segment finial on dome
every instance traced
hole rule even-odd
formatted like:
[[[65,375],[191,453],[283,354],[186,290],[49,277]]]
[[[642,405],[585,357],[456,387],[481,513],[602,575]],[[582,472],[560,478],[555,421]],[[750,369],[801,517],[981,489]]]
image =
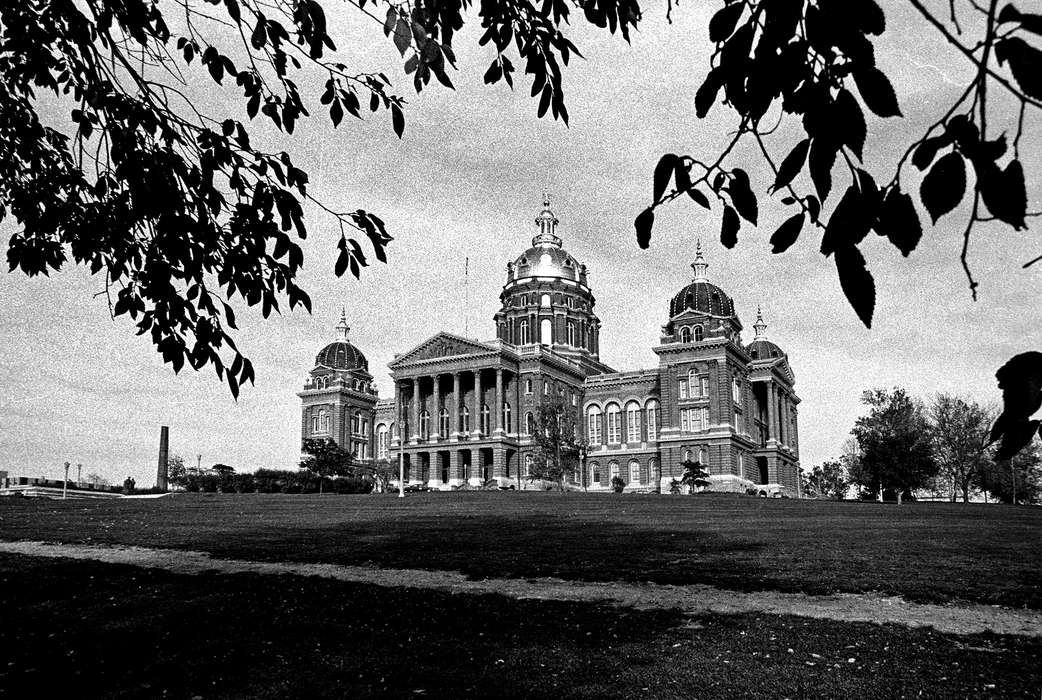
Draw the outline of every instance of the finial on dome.
[[[766,331],[767,325],[763,318],[760,306],[758,304],[756,321],[753,327],[755,332],[754,340],[767,340]]]
[[[707,272],[708,265],[703,255],[701,241],[699,237],[696,246],[696,255],[695,260],[691,266],[694,272],[694,277],[693,281],[697,282],[701,281],[704,282],[708,281]]]
[[[336,327],[337,335],[337,340],[339,341],[348,342],[348,335],[350,328],[346,320],[346,308],[342,306],[341,316],[339,322]]]
[[[543,202],[543,208],[538,217],[536,217],[535,222],[540,231],[533,239],[533,246],[548,246],[561,247],[562,243],[561,238],[556,235],[556,227],[559,222],[550,207],[550,194],[544,191]]]

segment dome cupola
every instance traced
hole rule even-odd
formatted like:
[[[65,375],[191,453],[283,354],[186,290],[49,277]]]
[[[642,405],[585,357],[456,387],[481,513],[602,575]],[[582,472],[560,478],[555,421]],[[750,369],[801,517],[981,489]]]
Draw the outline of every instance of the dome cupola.
[[[368,363],[365,355],[349,342],[348,337],[350,330],[346,320],[346,309],[342,309],[340,320],[336,327],[336,339],[321,350],[316,357],[316,365],[336,370],[353,370],[357,369],[368,371]]]
[[[702,252],[700,239],[697,244],[695,261],[691,265],[694,275],[692,282],[679,291],[671,300],[669,308],[669,318],[672,319],[687,311],[693,311],[715,317],[731,317],[735,316],[733,301],[723,290],[709,282],[707,274],[708,264]]]
[[[760,307],[758,307],[756,323],[753,326],[755,333],[753,341],[746,347],[746,351],[753,360],[769,360],[779,358],[783,358],[786,356],[779,346],[768,339],[766,333],[767,325],[764,321]]]

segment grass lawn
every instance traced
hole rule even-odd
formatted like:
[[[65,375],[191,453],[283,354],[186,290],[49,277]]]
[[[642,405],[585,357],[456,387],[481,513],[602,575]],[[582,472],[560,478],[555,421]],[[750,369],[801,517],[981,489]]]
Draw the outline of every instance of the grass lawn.
[[[674,611],[635,611],[597,604],[515,600],[495,595],[459,595],[431,590],[382,588],[296,576],[275,577],[250,574],[188,576],[113,564],[4,555],[0,557],[0,660],[0,697],[242,698],[393,697],[713,698],[782,697],[886,698],[909,697],[1037,697],[1042,683],[1042,640],[988,635],[952,636],[921,629],[762,615],[709,615],[686,618]]]
[[[710,584],[738,590],[779,590],[811,593],[881,591],[919,601],[960,600],[1042,608],[1042,508],[930,503],[897,505],[745,498],[724,495],[668,496],[454,492],[412,495],[404,500],[389,496],[306,496],[181,494],[160,499],[86,502],[0,499],[0,539],[129,544],[202,550],[221,557],[459,570],[473,577],[556,577],[579,580],[615,580]]]

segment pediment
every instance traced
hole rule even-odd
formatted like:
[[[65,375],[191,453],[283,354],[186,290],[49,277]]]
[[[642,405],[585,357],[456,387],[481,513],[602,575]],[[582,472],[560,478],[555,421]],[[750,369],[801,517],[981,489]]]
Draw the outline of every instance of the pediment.
[[[395,358],[389,365],[393,369],[409,364],[430,360],[463,356],[485,354],[492,352],[495,348],[480,342],[460,337],[449,333],[441,332],[424,341],[412,349]]]

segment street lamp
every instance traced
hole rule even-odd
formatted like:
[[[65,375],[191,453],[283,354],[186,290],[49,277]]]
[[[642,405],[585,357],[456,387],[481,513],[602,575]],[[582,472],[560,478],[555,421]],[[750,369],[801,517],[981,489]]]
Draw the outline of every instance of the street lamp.
[[[64,462],[64,478],[62,496],[63,500],[67,498],[68,476],[70,466],[70,462]]]

